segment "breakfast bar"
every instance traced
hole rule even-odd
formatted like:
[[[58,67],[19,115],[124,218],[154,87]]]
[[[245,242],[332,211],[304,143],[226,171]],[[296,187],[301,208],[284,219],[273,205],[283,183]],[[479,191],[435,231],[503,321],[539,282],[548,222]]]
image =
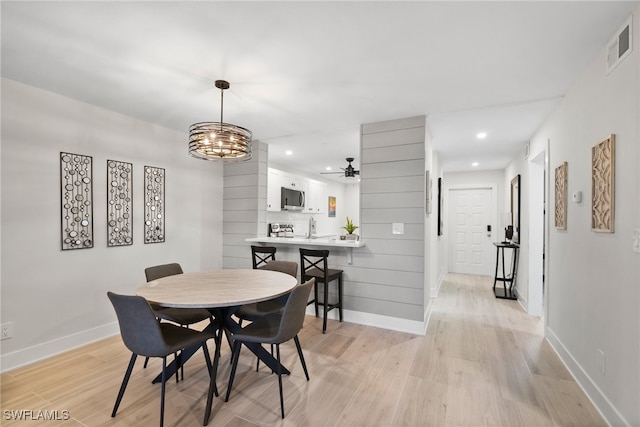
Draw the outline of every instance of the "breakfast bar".
[[[336,236],[312,237],[313,238],[301,237],[258,237],[245,239],[245,241],[252,243],[261,243],[276,246],[280,245],[293,246],[304,246],[323,247],[333,249],[342,250],[346,252],[347,262],[350,266],[352,263],[352,252],[354,248],[360,248],[365,246],[364,242],[360,240],[351,240],[347,239],[343,240]]]

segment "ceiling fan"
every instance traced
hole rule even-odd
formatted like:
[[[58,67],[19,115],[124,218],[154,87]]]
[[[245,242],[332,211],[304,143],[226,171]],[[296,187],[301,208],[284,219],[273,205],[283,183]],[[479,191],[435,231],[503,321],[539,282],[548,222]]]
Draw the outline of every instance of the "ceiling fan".
[[[345,159],[348,163],[348,164],[346,168],[340,168],[344,171],[342,172],[323,172],[320,174],[340,174],[344,173],[344,176],[347,178],[355,177],[355,176],[360,174],[360,170],[355,170],[351,164],[354,160],[354,158],[350,157],[349,157]]]

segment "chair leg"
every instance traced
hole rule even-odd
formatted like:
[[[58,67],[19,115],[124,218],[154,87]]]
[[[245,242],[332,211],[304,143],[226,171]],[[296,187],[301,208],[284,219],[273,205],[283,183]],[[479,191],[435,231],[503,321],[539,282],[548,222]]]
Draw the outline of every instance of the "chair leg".
[[[284,404],[283,394],[282,379],[281,365],[280,356],[280,349],[279,344],[276,344],[277,366],[276,371],[278,376],[279,390],[280,399],[281,415],[282,419],[285,419]]]
[[[338,280],[338,293],[339,313],[339,319],[341,323],[343,320],[343,283],[342,274],[340,274]]]
[[[149,358],[150,357],[145,357],[145,359],[144,363],[143,368],[146,369],[148,364]]]
[[[317,318],[319,314],[318,299],[319,294],[318,289],[318,283],[317,280],[314,284],[314,301],[315,313],[315,317]]]
[[[294,340],[298,353],[301,362],[307,381],[309,381],[309,376],[307,368],[304,357],[302,351],[298,336],[296,335],[294,338]]]
[[[163,427],[164,421],[164,414],[165,398],[166,376],[165,378],[166,372],[166,356],[162,358],[162,372],[161,377],[162,375],[161,388],[161,393],[160,416],[160,427]],[[176,377],[178,374],[176,371]]]
[[[179,381],[180,373],[181,366],[182,368],[181,357],[181,353],[179,352],[174,352],[174,358],[176,361],[176,373],[175,371],[176,383],[180,382]],[[164,378],[163,381],[164,383]]]
[[[136,360],[137,356],[134,352],[132,355],[122,383],[115,403],[112,413],[111,417],[115,417],[120,403],[124,394],[126,388]]]
[[[324,282],[326,283],[323,283],[323,292],[324,296],[323,305],[323,335],[326,331],[326,329],[328,310],[328,283]]]
[[[229,379],[227,391],[225,399],[225,402],[228,402],[233,383],[236,371],[238,361],[241,347],[241,342],[236,340],[233,345],[232,360],[232,366]]]

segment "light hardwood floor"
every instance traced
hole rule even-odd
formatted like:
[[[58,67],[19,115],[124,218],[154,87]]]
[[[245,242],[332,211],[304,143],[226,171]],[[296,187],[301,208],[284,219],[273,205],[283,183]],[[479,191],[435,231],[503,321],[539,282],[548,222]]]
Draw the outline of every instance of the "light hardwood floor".
[[[276,426],[602,426],[606,424],[542,337],[542,320],[526,315],[517,302],[493,298],[490,278],[450,274],[443,283],[438,298],[434,300],[433,311],[427,333],[424,337],[353,324],[329,321],[326,335],[321,334],[321,320],[308,316],[300,336],[311,379],[305,380],[293,343],[282,346],[283,363],[292,370],[292,375],[283,378],[286,418],[280,419],[277,379],[266,367],[255,373],[255,360],[246,349],[242,353],[230,402],[215,398],[210,426],[239,427]],[[159,361],[152,361],[145,370],[140,357],[116,418],[109,416],[130,355],[118,336],[3,374],[1,380],[2,426],[158,426],[160,387],[149,382],[159,370]],[[168,381],[165,426],[197,426],[202,424],[208,380],[203,358],[200,352],[186,365],[184,382]],[[67,410],[70,417],[68,421],[34,422],[7,420],[6,410]],[[224,344],[217,384],[223,397],[229,373],[229,348]]]

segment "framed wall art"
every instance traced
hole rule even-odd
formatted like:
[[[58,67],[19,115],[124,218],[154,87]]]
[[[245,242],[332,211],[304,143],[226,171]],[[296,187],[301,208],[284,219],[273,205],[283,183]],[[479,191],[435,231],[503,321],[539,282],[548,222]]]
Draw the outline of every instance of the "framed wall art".
[[[165,240],[165,170],[161,168],[149,166],[144,166],[144,243],[163,243]]]
[[[328,196],[328,217],[335,217],[336,215],[336,197],[334,196]]]
[[[512,179],[511,184],[511,217],[513,228],[513,232],[511,240],[514,243],[520,243],[520,218],[521,196],[521,177],[519,173],[517,176]]]
[[[592,147],[592,214],[591,229],[595,232],[599,232],[614,233],[614,204],[615,184],[614,180],[615,176],[615,135],[611,134],[609,137]]]
[[[60,157],[61,212],[61,242],[62,250],[84,249],[93,247],[93,196],[92,187],[93,183],[92,162],[92,157],[83,155],[61,152]]]
[[[555,228],[561,230],[566,230],[567,226],[567,209],[568,197],[567,188],[568,178],[567,174],[568,164],[566,161],[555,169]]]
[[[107,207],[107,246],[110,247],[131,245],[133,242],[133,165],[129,163],[112,160],[107,160],[107,177],[106,181]]]
[[[437,235],[439,236],[443,235],[443,196],[442,179],[443,178],[439,177],[437,183],[437,196],[438,200],[437,211]]]

